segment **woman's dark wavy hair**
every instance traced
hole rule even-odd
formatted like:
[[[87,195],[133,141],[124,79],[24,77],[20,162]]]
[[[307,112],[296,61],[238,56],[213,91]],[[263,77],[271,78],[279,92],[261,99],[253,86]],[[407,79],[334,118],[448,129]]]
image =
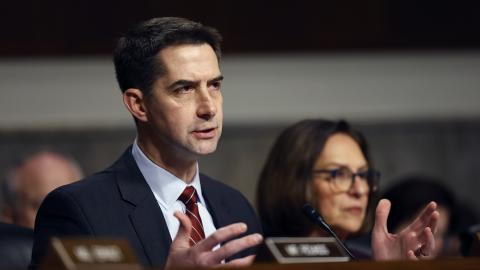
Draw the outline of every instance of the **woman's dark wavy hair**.
[[[276,140],[259,177],[256,197],[257,207],[264,230],[266,236],[307,236],[311,234],[315,227],[302,213],[302,206],[306,203],[318,205],[310,190],[314,164],[322,151],[328,138],[334,134],[343,133],[352,137],[358,143],[370,169],[373,166],[366,140],[360,132],[351,128],[347,122],[341,121],[336,122],[319,119],[309,119],[297,123],[285,129]],[[371,201],[373,196],[369,195],[369,210],[366,217],[371,216]]]

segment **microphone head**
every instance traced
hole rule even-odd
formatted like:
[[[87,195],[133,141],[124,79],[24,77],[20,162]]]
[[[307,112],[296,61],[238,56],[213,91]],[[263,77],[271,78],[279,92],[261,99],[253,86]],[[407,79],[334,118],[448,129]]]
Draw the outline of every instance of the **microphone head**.
[[[351,253],[348,249],[338,237],[335,233],[323,219],[323,218],[310,204],[306,203],[302,208],[302,212],[304,213],[306,217],[319,226],[325,230],[331,235],[332,235],[339,244],[344,251],[354,260],[356,260],[355,256]]]
[[[323,219],[317,211],[308,203],[307,203],[302,207],[302,211],[308,219],[309,218],[312,222],[316,223],[318,220],[323,221]]]

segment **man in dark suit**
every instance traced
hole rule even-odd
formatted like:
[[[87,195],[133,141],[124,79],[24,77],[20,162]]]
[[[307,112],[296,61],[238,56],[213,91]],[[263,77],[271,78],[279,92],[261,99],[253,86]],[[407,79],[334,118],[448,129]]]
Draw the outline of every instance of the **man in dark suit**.
[[[13,224],[9,224],[0,222],[0,269],[23,269],[27,268],[29,261],[32,248],[33,240],[33,233],[32,229],[19,226]]]
[[[249,203],[238,191],[199,173],[197,157],[214,152],[221,134],[223,117],[221,84],[223,77],[219,69],[220,49],[220,36],[216,30],[188,20],[179,18],[155,18],[137,25],[119,39],[114,55],[115,67],[125,106],[135,119],[137,130],[137,139],[111,167],[76,183],[59,188],[49,194],[42,204],[36,219],[34,244],[31,267],[36,268],[44,255],[50,236],[79,235],[98,237],[113,236],[127,238],[143,265],[158,267],[213,266],[223,263],[231,265],[247,265],[252,262],[254,249],[262,240],[259,223]]]

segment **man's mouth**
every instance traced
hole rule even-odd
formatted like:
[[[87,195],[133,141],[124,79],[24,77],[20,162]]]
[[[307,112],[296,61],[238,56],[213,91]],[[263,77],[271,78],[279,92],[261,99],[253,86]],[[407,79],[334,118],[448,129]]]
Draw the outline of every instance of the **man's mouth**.
[[[217,128],[206,128],[208,129],[204,129],[194,130],[192,133],[196,138],[201,139],[210,139],[215,137],[216,136]]]

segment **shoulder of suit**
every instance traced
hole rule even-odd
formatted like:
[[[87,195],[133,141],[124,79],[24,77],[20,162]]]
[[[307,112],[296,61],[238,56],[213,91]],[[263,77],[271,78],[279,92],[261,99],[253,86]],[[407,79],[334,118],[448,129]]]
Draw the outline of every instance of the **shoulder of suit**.
[[[199,174],[202,187],[204,186],[202,185],[207,185],[213,187],[223,188],[232,190],[236,190],[235,189],[220,181],[212,178],[202,173]]]
[[[116,172],[117,174],[120,168],[124,167],[123,163],[128,156],[130,150],[130,146],[112,165],[103,170],[87,176],[80,180],[60,187],[59,189],[74,193],[81,190],[101,190],[103,186],[110,186],[114,184],[116,185],[115,182]]]
[[[1,222],[0,223],[0,238],[5,237],[15,236],[18,237],[32,237],[33,235],[33,230],[29,228],[23,227],[17,225]]]
[[[107,169],[91,175],[84,178],[75,182],[62,186],[54,190],[56,192],[66,192],[71,195],[78,194],[88,194],[92,195],[96,193],[101,193],[106,194],[105,191],[115,189],[116,185],[115,179],[115,175],[113,171]]]
[[[222,182],[212,178],[204,174],[200,173],[200,179],[202,187],[202,190],[207,189],[210,191],[222,192],[219,194],[222,194],[226,196],[239,196],[244,197],[242,193],[236,189],[231,187],[226,184]]]

